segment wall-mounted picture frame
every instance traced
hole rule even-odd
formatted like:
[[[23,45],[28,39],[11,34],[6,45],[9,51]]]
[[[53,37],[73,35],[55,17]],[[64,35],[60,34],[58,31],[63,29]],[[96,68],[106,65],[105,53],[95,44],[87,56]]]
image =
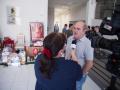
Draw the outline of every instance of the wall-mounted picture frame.
[[[43,41],[44,35],[44,27],[42,22],[30,22],[30,33],[31,41],[34,42],[39,41]]]
[[[16,24],[16,8],[11,6],[8,6],[7,9],[7,23],[10,24]]]
[[[20,19],[19,15],[20,11],[19,13],[19,7],[9,6],[7,6],[7,23],[10,24],[16,24],[20,23]]]

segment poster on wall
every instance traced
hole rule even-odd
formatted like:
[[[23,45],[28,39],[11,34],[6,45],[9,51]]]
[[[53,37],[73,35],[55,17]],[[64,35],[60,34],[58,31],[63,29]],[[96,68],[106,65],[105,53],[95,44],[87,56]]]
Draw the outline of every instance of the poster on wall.
[[[7,23],[10,24],[17,24],[17,21],[20,21],[19,14],[19,8],[18,7],[8,6],[7,9]]]
[[[30,22],[30,32],[31,36],[30,34],[32,43],[35,43],[39,41],[43,41],[44,35],[44,30],[43,23],[39,22]]]

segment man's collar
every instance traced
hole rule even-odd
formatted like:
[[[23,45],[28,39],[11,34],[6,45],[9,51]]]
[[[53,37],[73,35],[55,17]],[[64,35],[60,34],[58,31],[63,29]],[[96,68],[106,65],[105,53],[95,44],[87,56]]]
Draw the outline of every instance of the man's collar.
[[[77,40],[80,41],[84,41],[85,39],[85,34],[81,39]]]
[[[84,35],[81,39],[77,40],[77,42],[80,41],[84,41],[86,36]],[[72,40],[74,40],[74,36],[71,36]]]

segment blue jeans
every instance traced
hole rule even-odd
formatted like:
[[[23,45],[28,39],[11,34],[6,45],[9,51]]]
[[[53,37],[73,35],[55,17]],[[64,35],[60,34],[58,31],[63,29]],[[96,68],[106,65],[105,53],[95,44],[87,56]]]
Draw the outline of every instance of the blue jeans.
[[[83,76],[82,77],[79,81],[76,82],[76,90],[82,90],[82,87],[87,77],[87,75]]]

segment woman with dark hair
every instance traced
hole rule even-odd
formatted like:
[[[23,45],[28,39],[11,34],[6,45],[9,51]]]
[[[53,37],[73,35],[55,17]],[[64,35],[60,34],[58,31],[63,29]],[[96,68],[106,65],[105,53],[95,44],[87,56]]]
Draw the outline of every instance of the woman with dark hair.
[[[65,58],[63,57],[61,57],[64,51],[64,47],[66,39],[65,35],[61,33],[52,33],[45,37],[45,38],[43,42],[43,50],[40,55],[38,55],[35,61],[35,73],[37,81],[36,82],[35,90],[76,90],[76,80],[79,80],[81,77],[81,67],[75,61],[71,60],[65,60]],[[74,57],[74,54],[71,54],[72,57]]]

